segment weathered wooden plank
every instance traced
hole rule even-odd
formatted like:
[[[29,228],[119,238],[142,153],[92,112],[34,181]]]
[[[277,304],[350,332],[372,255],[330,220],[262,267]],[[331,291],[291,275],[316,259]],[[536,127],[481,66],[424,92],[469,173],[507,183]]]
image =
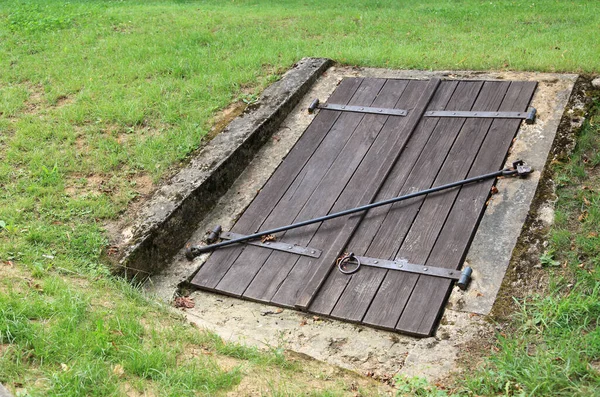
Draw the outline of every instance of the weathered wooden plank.
[[[342,114],[341,112],[328,111],[320,113],[316,116],[302,136],[265,185],[261,191],[244,212],[232,229],[233,232],[242,233],[254,232],[264,221],[271,212],[274,203],[277,203],[288,190],[293,182],[309,160],[316,149],[326,137],[327,133]],[[208,289],[213,289],[225,274],[233,262],[243,250],[245,246],[231,246],[214,252],[199,270],[193,279],[191,284]],[[331,100],[340,103],[348,103],[358,92],[363,80],[355,78],[343,79],[331,96]]]
[[[444,119],[440,121],[401,190],[399,195],[431,187],[440,173],[443,172],[443,166],[447,153],[454,144],[469,119]],[[405,239],[426,198],[421,197],[405,205],[393,205],[372,242],[366,252],[366,256],[390,259],[394,258],[395,254]],[[330,315],[340,318],[349,318],[355,321],[362,320],[378,290],[381,283],[388,273],[401,273],[382,269],[372,269],[376,271],[362,272],[355,274]],[[455,110],[472,110],[478,96],[484,96],[492,90],[481,82],[460,82],[447,108]],[[385,313],[387,322],[391,314],[386,306],[394,305],[392,302],[376,301],[371,313]],[[379,307],[378,302],[384,303],[384,307]],[[487,92],[479,93],[484,87]],[[383,327],[388,324],[376,324]],[[410,259],[411,263],[419,263]]]
[[[333,205],[367,152],[378,136],[388,117],[379,115],[366,115],[334,163],[293,222],[297,222],[326,214]],[[285,278],[298,257],[281,252],[272,252],[243,295],[248,298],[261,301],[269,301]],[[376,107],[394,107],[408,84],[408,80],[388,80],[372,105]],[[318,223],[304,228],[289,231],[280,239],[301,245],[307,245],[318,228]]]
[[[353,177],[354,183],[350,182],[348,187],[340,197],[336,203],[345,207],[350,207],[371,202],[376,196],[384,180],[388,177],[390,172],[403,150],[408,140],[414,131],[421,117],[436,91],[440,83],[440,79],[431,79],[428,83],[414,108],[404,120],[402,132],[394,136],[387,146],[388,155],[380,157],[377,152],[369,151],[377,156],[367,156]],[[345,226],[338,232],[331,233],[329,228],[325,228],[322,236],[326,242],[332,243],[322,257],[308,273],[309,277],[307,284],[301,283],[304,287],[301,293],[288,294],[289,297],[298,297],[294,303],[295,307],[306,309],[310,304],[326,279],[334,262],[364,216],[363,212],[358,216],[343,219]],[[303,266],[295,266],[290,275],[297,269]],[[297,263],[302,264],[304,258]],[[300,288],[295,290],[300,292]]]
[[[438,122],[439,118],[424,118],[419,125],[407,143],[407,148],[398,160],[389,177],[384,183],[375,201],[379,201],[398,196],[401,188],[425,146]],[[319,314],[329,315],[352,277],[348,275],[333,271],[329,276],[326,282],[310,307],[310,311]],[[374,236],[379,229],[391,205],[372,209],[368,211],[356,232],[348,244],[349,249],[358,254],[363,254],[367,249]],[[445,107],[458,85],[458,81],[442,81],[427,109],[437,109]],[[369,271],[372,269],[363,269]]]
[[[396,118],[388,119],[377,140],[363,159],[362,163],[348,184],[347,188],[356,191],[362,187],[361,194],[366,189],[374,189],[381,182],[372,177],[367,177],[367,173],[372,173],[376,159],[379,163],[390,156],[393,148],[390,147],[390,142],[402,135],[407,121],[406,117]],[[302,290],[302,286],[311,276],[311,266],[316,268],[318,260],[306,262],[299,258],[280,285],[271,301],[280,305],[293,306]],[[321,224],[309,243],[328,248],[334,243],[335,236],[346,226],[348,221],[358,221],[355,215],[331,220]],[[414,107],[428,82],[422,81],[411,81],[396,105],[398,107]],[[356,194],[349,194],[345,190],[337,200],[335,205],[330,212],[338,211],[356,206],[361,198]],[[319,261],[323,259],[322,255]]]
[[[278,203],[264,203],[275,207],[260,228],[264,230],[311,218],[322,213],[321,206],[327,208],[327,201],[335,199],[360,162],[363,154],[377,135],[378,131],[363,135],[361,127],[365,118],[382,125],[385,116],[367,116],[357,113],[345,113],[337,120],[296,179],[297,180]],[[242,295],[273,251],[264,248],[251,246],[246,248],[234,262],[215,288],[222,292],[236,296]],[[365,79],[360,88],[349,103],[353,105],[369,106],[378,98],[385,83],[385,79]],[[297,231],[304,233],[318,225],[312,225]],[[390,91],[385,91],[382,96],[386,98],[390,97]],[[294,260],[296,256],[287,254],[287,260]],[[397,97],[391,100],[395,103],[398,95],[391,95]],[[357,153],[351,156],[344,153]]]
[[[430,256],[427,263],[438,263],[441,267],[458,268],[463,260],[484,210],[486,201],[494,181],[487,181],[466,186],[461,189]],[[422,336],[431,335],[441,314],[452,284],[449,280],[421,276],[416,283],[412,294],[404,311],[395,328],[402,332]],[[499,169],[502,166],[508,150],[520,124],[519,120],[494,120],[487,136],[468,175],[473,176]],[[516,97],[514,101],[503,103],[500,111],[523,111],[527,108],[536,86],[535,82],[512,82],[506,97]]]
[[[418,276],[397,271],[387,271],[383,282],[364,317],[364,321],[369,324],[393,329],[409,298]],[[431,185],[438,185],[462,179],[470,167],[491,123],[490,119],[467,119],[463,125],[452,147],[446,150],[444,162]],[[438,194],[429,196],[423,200],[420,211],[412,221],[410,228],[403,241],[392,257],[397,259],[406,258],[413,263],[424,263],[439,232],[435,219],[445,219],[445,214],[427,207],[428,203],[440,198],[453,200],[452,191],[445,191]],[[509,84],[486,82],[473,106],[472,110],[497,110],[503,99]],[[451,106],[447,107],[451,110],[461,110]],[[424,236],[417,231],[425,232]],[[461,167],[465,168],[461,174]]]

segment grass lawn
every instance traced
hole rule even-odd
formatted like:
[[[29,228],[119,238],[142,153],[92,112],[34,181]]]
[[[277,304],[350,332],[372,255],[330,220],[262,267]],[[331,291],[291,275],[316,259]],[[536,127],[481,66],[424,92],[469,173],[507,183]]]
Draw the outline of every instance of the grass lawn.
[[[263,353],[241,346],[225,345],[213,335],[199,332],[145,298],[141,292],[110,275],[99,255],[107,242],[103,224],[116,219],[131,202],[149,193],[163,176],[202,144],[217,111],[236,101],[251,102],[259,92],[302,56],[324,56],[345,64],[381,67],[431,69],[502,69],[598,73],[600,69],[600,1],[557,1],[434,0],[424,1],[202,1],[0,0],[0,382],[23,395],[185,395],[226,393],[260,374],[313,373],[276,350]],[[600,263],[598,245],[598,110],[582,131],[575,155],[554,166],[559,180],[557,222],[551,233],[551,248],[542,260],[552,274],[556,263],[567,264],[554,278],[548,295],[523,301],[521,316],[512,320],[519,333],[499,341],[502,353],[494,354],[488,366],[464,384],[476,394],[597,394],[600,337],[596,325],[599,313],[596,269]],[[292,395],[314,389],[314,395],[356,394],[356,387],[366,395],[375,392],[372,383],[349,386],[355,380],[340,374],[341,385],[322,375],[284,387],[273,377],[266,380],[264,389],[275,395]],[[535,354],[523,353],[524,347],[536,342]]]

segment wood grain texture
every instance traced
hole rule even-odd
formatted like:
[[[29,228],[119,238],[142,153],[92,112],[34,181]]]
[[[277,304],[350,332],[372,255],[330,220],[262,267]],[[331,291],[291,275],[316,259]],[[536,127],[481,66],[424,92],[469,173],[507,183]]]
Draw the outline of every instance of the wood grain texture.
[[[454,269],[460,268],[485,208],[485,204],[495,181],[490,180],[462,187],[432,251],[426,263]],[[405,309],[396,326],[396,330],[413,335],[428,336],[434,332],[437,321],[440,317],[452,285],[449,280],[431,277],[419,277]],[[518,130],[520,124],[520,120],[506,120],[494,119],[484,142],[468,174],[470,177],[497,170],[502,167],[513,138]],[[536,86],[536,82],[512,82],[499,111],[524,111],[529,104]]]
[[[301,221],[324,215],[328,212],[344,189],[365,155],[379,135],[388,117],[379,115],[366,115],[356,129],[354,133],[319,184],[294,221],[295,222]],[[243,295],[248,298],[261,301],[269,301],[285,278],[298,258],[282,252],[272,252],[267,259]],[[388,80],[371,106],[394,108],[409,82],[405,80]],[[309,243],[318,228],[318,223],[301,229],[291,230],[284,235],[282,240],[305,246]]]
[[[405,259],[412,263],[424,263],[437,237],[439,230],[437,226],[445,220],[446,213],[434,208],[430,203],[440,199],[453,202],[452,190],[448,190],[421,199],[421,205],[418,213],[414,213],[410,229],[402,229],[404,239],[391,256],[395,259]],[[460,129],[452,145],[445,150],[447,154],[440,164],[435,179],[426,179],[433,186],[463,179],[477,153],[491,123],[490,119],[466,119]],[[384,280],[364,318],[365,323],[393,329],[412,292],[418,276],[396,271],[387,271]],[[485,83],[473,104],[472,110],[492,109],[497,110],[509,84]],[[449,103],[448,110],[462,110]],[[397,233],[399,229],[390,232]],[[461,174],[461,166],[464,170]],[[403,224],[397,224],[400,228]]]
[[[398,160],[391,173],[384,183],[375,201],[379,201],[398,196],[403,185],[425,146],[440,118],[425,118],[421,122],[407,143],[407,149]],[[360,226],[347,245],[347,250],[362,256],[366,251],[374,236],[379,229],[391,205],[370,209],[366,214]],[[345,275],[340,272],[332,271],[325,284],[311,306],[309,311],[321,314],[330,315],[333,308],[349,282],[355,275]],[[450,99],[459,83],[455,81],[442,81],[427,110],[444,108]],[[370,273],[372,269],[362,269]]]
[[[355,184],[351,182],[346,194],[342,195],[336,204],[340,203],[345,208],[351,208],[355,206],[372,202],[387,177],[403,151],[408,140],[414,131],[427,107],[434,95],[440,83],[440,79],[431,79],[424,88],[419,98],[405,119],[402,127],[399,134],[394,134],[394,138],[384,145],[388,151],[387,156],[366,156],[363,162],[353,177]],[[308,271],[308,282],[299,294],[287,295],[296,297],[294,307],[305,309],[309,306],[329,274],[335,260],[342,252],[343,248],[364,216],[363,213],[357,216],[347,218],[344,226],[340,231],[333,234],[325,231],[324,235],[325,241],[332,243],[317,264]]]
[[[384,120],[385,116],[367,116],[363,114],[346,112],[341,115],[295,178],[291,175],[286,178],[294,181],[281,199],[276,204],[267,199],[262,202],[265,207],[271,207],[271,212],[259,229],[263,230],[285,225],[298,221],[309,219],[322,214],[321,206],[327,208],[327,200],[334,200],[345,185],[378,131],[365,134],[361,127],[367,124],[362,121],[368,118]],[[249,246],[236,259],[215,289],[237,297],[243,293],[272,252],[261,247]],[[370,106],[381,93],[386,80],[380,79],[364,79],[359,89],[348,104]],[[295,231],[305,234],[318,226],[311,225]],[[349,156],[344,153],[358,152],[356,156]],[[293,260],[294,255],[287,255],[288,260]],[[389,90],[382,97],[389,98]]]
[[[402,301],[401,297],[395,301],[383,300],[377,300],[371,304],[371,302],[379,290],[379,286],[388,273],[397,273],[412,279],[408,273],[397,271],[388,271],[384,269],[374,269],[374,272],[358,272],[350,282],[331,313],[332,317],[343,318],[350,317],[356,321],[362,320],[371,305],[370,313],[384,313],[386,324],[373,324],[380,326],[390,326],[387,322],[393,315],[394,311]],[[462,118],[440,120],[415,165],[401,189],[399,195],[428,188],[432,186],[443,165],[446,155],[455,142],[467,120]],[[398,249],[403,243],[417,216],[426,197],[420,197],[392,205],[381,226],[372,240],[366,252],[366,256],[378,258],[393,259]],[[460,82],[446,108],[456,110],[471,110],[483,86],[483,82]],[[368,283],[369,288],[362,287],[365,282],[364,278],[370,279]],[[413,260],[408,260],[412,263],[420,263]]]
[[[316,116],[302,136],[271,177],[234,226],[231,231],[244,234],[251,233],[257,230],[270,213],[274,203],[277,203],[286,192],[300,171],[341,115],[341,112],[322,112]],[[197,273],[191,283],[198,287],[212,290],[226,273],[233,262],[246,247],[242,245],[235,245],[213,252]],[[348,103],[357,92],[364,80],[356,78],[343,79],[329,99],[338,103]]]

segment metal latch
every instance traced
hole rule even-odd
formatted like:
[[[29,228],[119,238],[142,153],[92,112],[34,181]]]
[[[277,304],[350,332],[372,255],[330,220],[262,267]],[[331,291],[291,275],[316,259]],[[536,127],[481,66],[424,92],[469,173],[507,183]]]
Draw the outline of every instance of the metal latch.
[[[376,258],[365,257],[359,256],[349,253],[338,259],[337,264],[338,270],[345,274],[352,274],[358,271],[361,266],[377,267],[396,271],[400,271],[430,276],[449,279],[457,281],[457,286],[462,290],[466,290],[471,279],[472,272],[472,268],[467,266],[461,271],[450,269],[425,265],[420,265],[409,263],[406,259],[394,260],[387,260]]]

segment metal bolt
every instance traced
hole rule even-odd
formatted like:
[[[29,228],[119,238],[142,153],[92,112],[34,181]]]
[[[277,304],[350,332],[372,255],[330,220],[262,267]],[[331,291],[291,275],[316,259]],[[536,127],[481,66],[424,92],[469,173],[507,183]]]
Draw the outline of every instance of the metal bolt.
[[[316,254],[316,251],[315,250],[311,250],[311,254]]]
[[[293,249],[293,246],[288,246],[288,249]]]
[[[428,268],[426,267],[422,269],[424,270],[422,271],[428,271]]]
[[[475,112],[474,115],[475,116],[477,116],[479,114]]]
[[[378,260],[373,260],[375,261],[372,263],[377,264],[380,262]]]
[[[379,109],[378,112],[382,113],[382,109]]]
[[[270,245],[270,242],[266,242],[263,244],[267,245]]]
[[[365,109],[362,107],[359,109],[362,111]]]
[[[456,112],[453,112],[453,115],[456,115]]]
[[[342,105],[341,109],[345,109],[347,107],[343,106]]]
[[[402,268],[403,266],[403,264],[397,264],[398,268]]]
[[[497,116],[499,116],[499,113],[494,114]]]

